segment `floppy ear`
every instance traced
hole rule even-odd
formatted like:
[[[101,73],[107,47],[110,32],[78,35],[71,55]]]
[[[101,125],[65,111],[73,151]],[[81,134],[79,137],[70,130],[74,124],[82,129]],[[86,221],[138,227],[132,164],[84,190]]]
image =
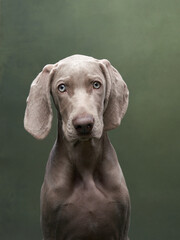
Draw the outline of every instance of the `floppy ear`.
[[[53,64],[49,64],[44,67],[42,71],[35,79],[32,83],[30,89],[29,95],[27,99],[27,104],[25,112],[24,121],[24,126],[26,130],[36,138],[38,139],[42,139],[46,137],[51,127],[52,117],[52,113],[50,97],[50,85],[53,73],[53,69],[54,65]]]
[[[128,105],[129,96],[129,92],[126,84],[117,70],[112,66],[108,60],[104,59],[100,61],[102,69],[106,79],[106,94],[105,101],[104,122],[104,129],[105,131],[113,129],[120,125],[122,119],[126,112]]]

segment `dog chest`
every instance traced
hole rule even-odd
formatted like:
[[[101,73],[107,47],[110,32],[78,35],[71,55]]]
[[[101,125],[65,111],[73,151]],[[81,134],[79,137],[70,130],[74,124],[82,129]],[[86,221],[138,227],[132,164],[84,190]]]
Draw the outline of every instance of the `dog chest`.
[[[98,191],[92,192],[91,188],[91,192],[85,191],[81,192],[80,194],[76,194],[70,198],[67,202],[62,205],[59,210],[58,221],[57,235],[62,236],[58,239],[81,239],[86,240],[91,239],[119,239],[123,230],[123,224],[126,210],[122,203],[118,203],[106,198],[100,194],[96,192]]]

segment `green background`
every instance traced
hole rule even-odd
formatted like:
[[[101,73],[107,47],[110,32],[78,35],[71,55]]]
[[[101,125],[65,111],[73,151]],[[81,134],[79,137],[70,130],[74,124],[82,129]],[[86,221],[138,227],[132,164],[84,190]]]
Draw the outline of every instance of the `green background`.
[[[28,0],[0,0],[0,119],[0,240],[23,240],[42,239],[39,223],[39,194],[48,155],[56,136],[56,116],[54,119],[52,131],[44,141],[37,141],[23,129],[23,119],[25,107],[25,101],[32,81],[46,63],[54,63],[67,56],[78,53],[92,56],[99,59],[106,58],[119,70],[130,90],[130,102],[128,111],[119,128],[109,133],[112,142],[116,149],[130,192],[132,207],[130,234],[131,240],[167,240],[180,239],[180,166],[179,125],[180,109],[179,105],[180,79],[180,0],[174,0],[74,0]]]

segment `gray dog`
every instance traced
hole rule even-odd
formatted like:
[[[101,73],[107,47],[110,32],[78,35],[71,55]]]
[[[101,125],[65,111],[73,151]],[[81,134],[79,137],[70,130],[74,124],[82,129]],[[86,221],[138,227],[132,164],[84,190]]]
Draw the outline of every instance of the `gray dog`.
[[[118,72],[110,63],[108,60],[98,60],[91,57],[80,55],[73,55],[62,60],[55,64],[46,65],[33,82],[31,86],[26,108],[24,122],[25,129],[37,139],[42,139],[46,137],[51,127],[52,113],[50,95],[51,94],[58,113],[58,135],[49,157],[47,164],[44,181],[41,191],[41,223],[44,240],[128,240],[128,235],[130,211],[130,203],[129,196],[125,180],[114,149],[109,140],[106,131],[116,128],[120,123],[127,109],[129,92],[127,86]]]

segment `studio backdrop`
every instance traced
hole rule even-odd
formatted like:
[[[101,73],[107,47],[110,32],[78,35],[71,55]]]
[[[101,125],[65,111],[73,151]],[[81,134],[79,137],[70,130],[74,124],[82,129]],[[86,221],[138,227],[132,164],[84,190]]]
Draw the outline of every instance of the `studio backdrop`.
[[[46,64],[56,62],[65,57],[78,53],[101,59],[106,58],[118,69],[128,86],[130,93],[129,107],[120,127],[114,131],[108,132],[118,155],[119,160],[126,179],[130,194],[132,207],[130,233],[130,240],[167,240],[180,239],[180,143],[179,138],[180,108],[179,104],[180,80],[180,33],[179,29],[180,15],[180,1],[176,0],[149,0],[56,0],[52,1],[46,0],[0,0],[0,6],[0,164],[0,240],[23,240],[42,239],[39,221],[39,197],[48,155],[56,136],[57,123],[56,112],[54,111],[53,127],[49,136],[43,141],[36,140],[25,131],[23,127],[24,112],[30,85],[33,80]]]

